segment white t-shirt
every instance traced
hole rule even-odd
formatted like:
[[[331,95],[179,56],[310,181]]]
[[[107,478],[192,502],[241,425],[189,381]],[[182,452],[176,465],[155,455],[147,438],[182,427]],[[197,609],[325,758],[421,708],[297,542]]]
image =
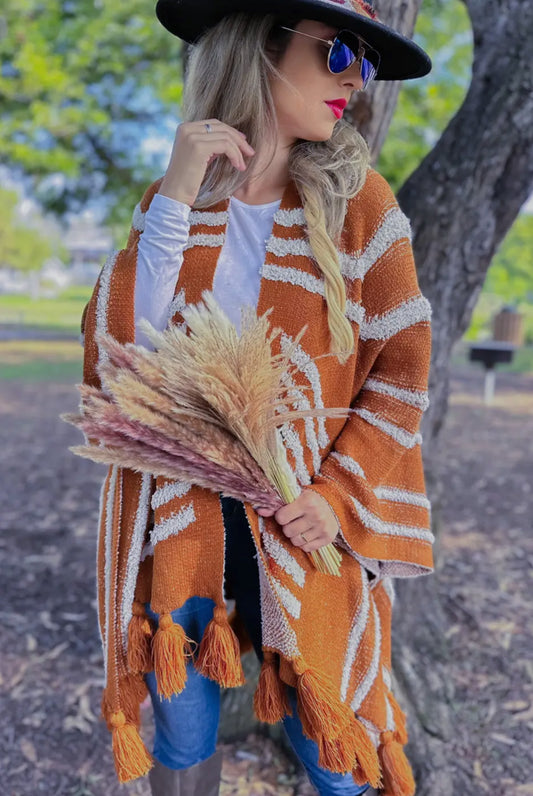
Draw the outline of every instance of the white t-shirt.
[[[183,260],[183,253],[189,236],[191,207],[188,205],[161,194],[155,194],[145,215],[145,228],[139,239],[135,293],[135,313],[136,333],[135,342],[152,350],[152,345],[148,339],[137,327],[138,320],[143,317],[148,319],[153,326],[161,332],[166,326],[168,311]],[[279,207],[281,200],[259,205],[249,205],[231,196],[228,211],[228,221],[226,238],[216,268],[213,285],[214,297],[240,332],[240,308],[245,305],[256,307],[259,294],[261,268],[264,262],[266,246],[272,230],[274,214]]]

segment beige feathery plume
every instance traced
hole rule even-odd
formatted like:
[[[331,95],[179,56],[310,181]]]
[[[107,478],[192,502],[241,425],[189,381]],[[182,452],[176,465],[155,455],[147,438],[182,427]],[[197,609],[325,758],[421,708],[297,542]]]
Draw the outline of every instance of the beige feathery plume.
[[[100,462],[117,464],[142,471],[174,477],[260,505],[276,508],[293,501],[302,491],[289,464],[279,428],[288,421],[309,417],[346,417],[351,410],[347,408],[292,410],[295,396],[307,388],[287,386],[296,368],[289,360],[308,326],[303,327],[284,354],[272,354],[272,344],[283,330],[270,328],[269,318],[272,308],[259,317],[252,308],[243,308],[241,334],[220,307],[210,291],[203,291],[201,304],[187,306],[181,313],[189,330],[172,324],[159,333],[144,319],[138,324],[155,348],[154,352],[128,342],[123,346],[107,334],[96,333],[96,341],[109,355],[99,368],[103,391],[79,385],[82,398],[80,415],[63,415],[63,419],[82,429],[88,438],[100,443],[71,448],[74,452]],[[338,575],[341,555],[332,543],[309,554],[319,571]]]

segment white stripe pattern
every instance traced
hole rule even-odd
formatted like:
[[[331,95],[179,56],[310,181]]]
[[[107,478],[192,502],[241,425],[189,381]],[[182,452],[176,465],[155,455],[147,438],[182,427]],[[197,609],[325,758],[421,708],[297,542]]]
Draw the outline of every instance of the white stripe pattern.
[[[146,528],[150,511],[151,475],[143,472],[139,497],[126,568],[125,580],[122,597],[121,625],[123,633],[123,641],[124,649],[127,648],[128,627],[132,616],[132,606],[134,599],[136,584]]]
[[[108,329],[107,322],[107,316],[110,292],[111,275],[120,250],[115,250],[106,260],[101,271],[96,310],[96,331],[103,334],[107,333]],[[98,366],[108,362],[109,358],[108,353],[98,346]],[[103,385],[102,386],[103,391],[106,391]]]
[[[218,247],[222,247],[225,239],[225,233],[216,234],[200,233],[193,234],[190,234],[187,242],[183,250],[187,250],[195,246],[208,247],[214,248]]]
[[[266,279],[273,281],[280,281],[290,283],[313,293],[317,293],[323,296],[325,295],[324,281],[323,277],[319,278],[293,267],[286,267],[275,265],[264,264],[261,270],[261,276]]]
[[[329,454],[339,462],[341,466],[349,472],[353,474],[361,477],[367,479],[361,465],[348,455],[339,452],[334,450]]]
[[[175,295],[170,304],[167,313],[167,321],[170,321],[177,312],[181,313],[187,304],[186,300],[185,289],[181,288],[179,292]]]
[[[174,535],[178,534],[191,524],[196,521],[196,516],[194,511],[193,502],[184,507],[178,512],[172,515],[168,518],[160,522],[155,524],[150,534],[150,540],[153,546],[162,541]]]
[[[296,225],[305,226],[307,222],[305,216],[304,212],[302,207],[286,210],[279,207],[274,216],[274,222],[281,226],[288,227],[294,226]]]
[[[315,408],[324,409],[324,404],[322,394],[322,388],[320,374],[318,367],[311,357],[303,348],[300,343],[295,346],[293,339],[286,333],[282,333],[280,342],[282,351],[285,355],[291,346],[294,349],[290,359],[306,377],[313,390],[313,398]],[[328,446],[329,442],[329,437],[326,430],[326,417],[317,417],[318,429],[318,439],[320,447],[324,448]]]
[[[105,517],[106,521],[105,525],[106,529],[105,534],[102,530],[102,525],[104,518],[104,495],[108,486],[112,470],[109,470],[102,482],[99,498],[98,525],[98,533],[96,557],[96,570],[98,573],[100,556],[105,545],[107,530],[107,516]],[[98,598],[98,587],[96,593],[97,603],[96,601],[98,616],[98,627],[102,649],[105,650],[105,620],[107,608],[104,603],[103,615],[100,615],[100,604]],[[105,552],[104,554],[104,566],[105,564]],[[89,444],[87,439],[86,444]]]
[[[363,524],[369,530],[379,534],[394,536],[403,536],[407,538],[412,538],[431,543],[435,541],[433,533],[428,529],[421,526],[413,526],[397,523],[385,521],[380,517],[374,514],[352,495],[349,495]]]
[[[348,637],[347,648],[343,667],[341,683],[341,700],[345,702],[349,685],[352,668],[357,656],[357,652],[361,643],[365,629],[367,625],[370,605],[368,579],[362,565],[360,565],[362,582],[361,601],[359,605],[351,628]]]
[[[403,402],[416,407],[424,411],[429,407],[429,402],[428,391],[401,388],[395,385],[373,378],[367,378],[361,387],[361,390],[368,390],[391,396]]]
[[[132,221],[132,225],[133,229],[140,232],[144,232],[145,227],[145,223],[146,213],[141,210],[141,203],[139,202],[135,207],[133,214]]]
[[[271,253],[278,257],[293,256],[302,256],[317,262],[315,257],[308,238],[292,238],[286,239],[271,235],[266,247],[266,251]]]
[[[382,486],[374,488],[374,493],[378,499],[414,505],[422,507],[431,510],[431,504],[425,493],[415,492],[395,487]]]
[[[293,579],[296,584],[302,588],[304,587],[306,573],[296,560],[276,538],[264,528],[264,519],[259,516],[259,523],[264,547],[266,551],[281,568]]]
[[[303,447],[299,435],[296,431],[293,424],[287,421],[279,427],[279,432],[288,450],[292,451],[295,461],[295,474],[300,486],[311,484],[311,478],[306,465],[305,460]],[[283,414],[283,410],[280,409],[280,414]]]
[[[154,510],[162,506],[171,500],[177,497],[184,497],[190,490],[193,485],[189,482],[178,480],[174,482],[165,484],[164,486],[157,488],[152,497],[151,505]]]
[[[372,316],[367,318],[361,326],[360,331],[360,336],[362,340],[376,339],[387,340],[399,332],[421,321],[430,321],[432,314],[431,303],[421,294],[403,302],[399,306],[380,316]]]
[[[379,615],[374,601],[372,601],[372,607],[374,622],[374,645],[372,658],[368,669],[362,681],[357,688],[349,706],[355,711],[360,707],[375,681],[379,670],[379,662],[381,655],[381,624]]]
[[[311,452],[313,461],[313,475],[318,474],[322,463],[313,417],[303,417],[307,443]],[[297,387],[294,381],[289,374],[284,374],[282,381],[290,390],[290,395],[295,397],[290,404],[292,408],[298,411],[311,409],[311,404],[305,395]]]
[[[229,215],[227,211],[217,211],[215,212],[211,211],[191,210],[189,216],[190,228],[197,225],[212,226],[227,226]]]
[[[354,409],[354,413],[358,415],[371,424],[378,428],[383,432],[394,439],[397,443],[409,449],[413,448],[416,444],[422,444],[423,439],[421,432],[412,433],[403,428],[396,425],[389,421],[385,420],[376,413],[366,409]]]
[[[382,665],[382,674],[383,680],[388,689],[391,689],[392,685],[392,682],[391,673],[387,667],[383,663]]]
[[[399,207],[395,206],[386,213],[381,223],[363,251],[355,253],[352,257],[351,263],[346,263],[346,274],[350,279],[358,278],[363,279],[372,267],[387,251],[392,245],[403,238],[412,241],[412,233],[409,220]]]
[[[105,683],[107,686],[108,655],[109,635],[110,627],[109,623],[111,613],[110,608],[111,586],[112,545],[113,518],[115,503],[115,494],[119,467],[113,464],[110,478],[106,506],[105,541],[105,563],[104,567],[105,587],[105,625],[104,648],[104,665]]]
[[[360,302],[355,302],[349,299],[347,299],[346,303],[345,314],[348,319],[356,323],[361,327],[364,323],[365,319],[365,309]]]
[[[270,579],[278,594],[284,607],[296,620],[300,618],[301,603],[290,590],[281,583],[278,579],[271,575],[270,574]]]
[[[262,644],[278,650],[288,659],[292,659],[300,655],[296,635],[279,604],[277,590],[273,589],[266,572],[262,556],[258,554],[257,558],[259,569],[261,604],[261,622]]]
[[[353,253],[337,250],[337,254],[338,256],[342,274],[347,278],[353,280],[358,279],[363,280],[364,276],[364,271],[359,258],[360,256],[360,252]]]

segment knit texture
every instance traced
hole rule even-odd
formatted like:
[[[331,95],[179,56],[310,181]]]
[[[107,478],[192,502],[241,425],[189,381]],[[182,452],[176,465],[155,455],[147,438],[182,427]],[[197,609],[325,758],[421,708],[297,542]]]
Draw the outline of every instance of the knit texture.
[[[281,431],[299,486],[315,490],[327,499],[338,519],[337,546],[342,555],[341,578],[317,571],[307,553],[291,544],[274,518],[260,518],[249,503],[244,504],[259,566],[264,661],[253,702],[260,720],[276,724],[289,711],[285,685],[295,686],[304,733],[320,746],[319,764],[335,772],[352,772],[356,783],[369,782],[385,796],[412,796],[416,790],[412,772],[402,747],[407,743],[406,717],[392,693],[391,624],[395,578],[425,575],[433,572],[431,508],[426,494],[419,425],[427,405],[431,347],[431,306],[419,289],[411,242],[411,227],[386,180],[370,167],[363,189],[349,201],[338,254],[347,294],[346,314],[354,330],[355,350],[343,366],[334,355],[311,360],[329,351],[330,340],[323,279],[309,244],[301,200],[291,180],[276,213],[262,271],[257,311],[261,315],[271,307],[270,324],[284,331],[274,342],[274,354],[285,348],[306,323],[308,328],[292,358],[297,367],[293,385],[309,388],[295,395],[295,406],[353,407],[349,418],[318,418],[284,423]],[[146,773],[152,762],[138,734],[140,704],[147,692],[142,673],[154,669],[161,695],[167,698],[185,688],[187,655],[199,671],[228,688],[244,684],[241,656],[253,646],[235,609],[229,617],[223,590],[225,534],[219,495],[204,488],[111,465],[102,485],[99,516],[98,573],[98,609],[106,676],[102,710],[112,733],[118,778],[124,782]],[[84,338],[84,383],[100,387],[98,367],[107,354],[96,345],[95,330],[107,331],[121,343],[134,342],[134,295],[137,246],[150,200],[160,187],[160,179],[149,187],[135,211],[127,246],[105,262],[81,321]],[[228,221],[229,198],[203,211],[192,211],[190,234],[169,314],[172,323],[185,324],[181,311],[211,288]],[[214,600],[214,613],[199,645],[193,645],[169,614],[194,595]],[[157,630],[143,612],[147,601],[160,616]]]

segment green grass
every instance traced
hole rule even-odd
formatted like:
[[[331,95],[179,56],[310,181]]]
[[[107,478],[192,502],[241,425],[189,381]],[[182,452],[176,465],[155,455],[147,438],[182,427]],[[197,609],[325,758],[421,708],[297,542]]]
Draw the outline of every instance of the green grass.
[[[0,324],[12,324],[70,334],[79,335],[82,312],[92,293],[93,288],[88,286],[72,286],[56,298],[41,298],[34,300],[28,296],[22,295],[0,295]]]
[[[18,340],[12,341],[0,342],[0,380],[8,380],[17,379],[34,382],[41,382],[46,381],[80,383],[82,378],[83,349],[78,342],[69,340],[61,341],[48,341]]]

